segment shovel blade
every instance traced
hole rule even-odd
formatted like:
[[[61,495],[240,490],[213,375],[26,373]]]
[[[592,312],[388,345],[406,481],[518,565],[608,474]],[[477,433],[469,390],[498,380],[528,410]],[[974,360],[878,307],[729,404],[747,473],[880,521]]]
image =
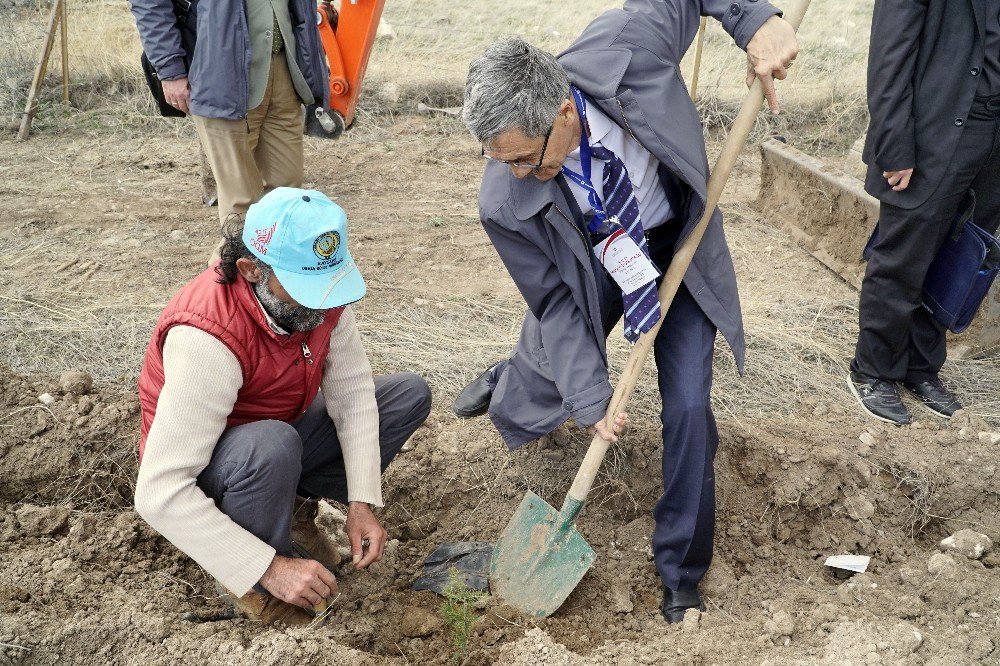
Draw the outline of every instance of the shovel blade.
[[[580,507],[573,507],[561,513],[533,493],[528,492],[495,546],[491,562],[490,587],[493,594],[511,606],[526,614],[538,617],[547,617],[557,610],[577,585],[594,561],[595,553],[575,527],[572,521]]]

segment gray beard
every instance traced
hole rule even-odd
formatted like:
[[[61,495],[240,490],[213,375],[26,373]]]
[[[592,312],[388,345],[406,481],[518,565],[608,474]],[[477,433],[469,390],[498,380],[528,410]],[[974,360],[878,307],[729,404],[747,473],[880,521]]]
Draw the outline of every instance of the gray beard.
[[[326,314],[330,311],[312,309],[296,304],[291,304],[281,300],[270,290],[268,284],[271,271],[263,266],[260,266],[262,279],[253,285],[254,290],[263,307],[279,327],[290,333],[295,332],[305,332],[316,328],[324,321]]]

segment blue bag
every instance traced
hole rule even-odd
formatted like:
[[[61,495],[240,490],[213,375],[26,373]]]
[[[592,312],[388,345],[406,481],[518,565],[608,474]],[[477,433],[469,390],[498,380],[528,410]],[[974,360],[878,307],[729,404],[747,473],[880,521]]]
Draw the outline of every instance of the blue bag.
[[[986,297],[1000,269],[1000,241],[973,223],[975,212],[975,194],[970,190],[960,212],[956,214],[948,236],[929,267],[923,286],[922,304],[940,324],[953,333],[960,333],[970,326],[980,306]],[[877,225],[863,252],[863,258],[868,261],[878,238]]]

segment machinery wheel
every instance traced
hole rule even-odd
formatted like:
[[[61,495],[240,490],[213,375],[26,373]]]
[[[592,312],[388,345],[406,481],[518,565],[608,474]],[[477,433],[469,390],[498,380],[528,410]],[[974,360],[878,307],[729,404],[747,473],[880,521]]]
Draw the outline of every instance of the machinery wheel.
[[[308,105],[306,109],[305,124],[305,133],[312,137],[336,139],[346,130],[346,124],[344,118],[336,111],[331,112],[318,105]]]

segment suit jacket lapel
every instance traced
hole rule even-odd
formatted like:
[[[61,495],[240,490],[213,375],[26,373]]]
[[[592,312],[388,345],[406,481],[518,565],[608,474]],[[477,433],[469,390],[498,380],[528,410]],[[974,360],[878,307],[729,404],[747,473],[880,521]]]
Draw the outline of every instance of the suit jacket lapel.
[[[588,272],[592,272],[589,249],[573,217],[572,208],[563,189],[559,186],[558,179],[562,178],[561,174],[555,178],[542,183],[531,175],[519,180],[511,174],[514,211],[519,219],[526,220],[538,214],[542,214],[547,223],[557,231],[578,260]]]

